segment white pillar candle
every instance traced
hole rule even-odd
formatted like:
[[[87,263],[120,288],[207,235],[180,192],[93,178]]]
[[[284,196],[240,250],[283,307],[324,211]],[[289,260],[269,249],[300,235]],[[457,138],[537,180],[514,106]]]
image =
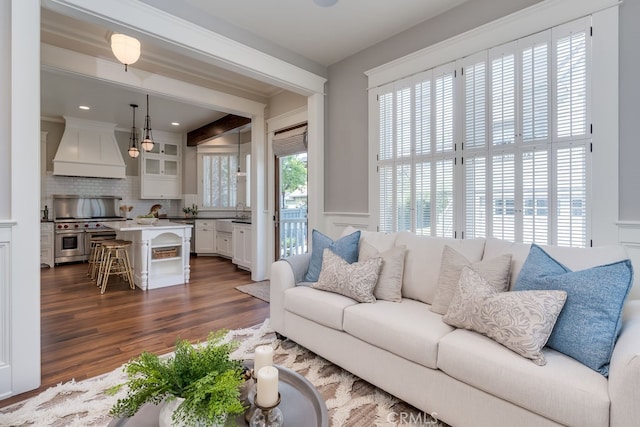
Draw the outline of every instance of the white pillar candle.
[[[273,365],[273,348],[268,345],[262,345],[255,348],[254,373],[257,378],[257,373],[262,367],[271,366]]]
[[[278,397],[278,371],[276,367],[272,366],[265,366],[260,369],[257,374],[258,381],[257,382],[257,405],[264,407],[271,407],[276,404]]]

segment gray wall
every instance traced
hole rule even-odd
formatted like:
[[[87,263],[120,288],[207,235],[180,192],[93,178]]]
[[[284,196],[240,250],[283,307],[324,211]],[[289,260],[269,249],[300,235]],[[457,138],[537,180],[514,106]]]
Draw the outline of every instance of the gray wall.
[[[619,91],[620,143],[620,163],[619,180],[620,204],[619,219],[640,221],[640,169],[638,165],[640,158],[640,134],[638,130],[638,121],[640,117],[640,83],[638,79],[638,71],[640,67],[640,49],[638,45],[640,38],[640,27],[637,23],[640,19],[640,1],[624,1],[620,7],[620,87]]]
[[[11,121],[11,96],[9,96],[11,89],[11,61],[4,60],[0,62],[0,93],[4,94],[0,98],[0,219],[11,219],[11,129],[10,125]],[[0,58],[11,58],[11,53],[10,43],[11,39],[11,6],[10,2],[2,1],[0,4]]]
[[[406,31],[373,46],[329,67],[329,72],[325,158],[325,212],[368,212],[368,154],[368,108],[367,79],[364,72],[370,69],[426,47],[514,12],[538,2],[540,0],[474,0],[463,4],[434,19],[422,23]]]

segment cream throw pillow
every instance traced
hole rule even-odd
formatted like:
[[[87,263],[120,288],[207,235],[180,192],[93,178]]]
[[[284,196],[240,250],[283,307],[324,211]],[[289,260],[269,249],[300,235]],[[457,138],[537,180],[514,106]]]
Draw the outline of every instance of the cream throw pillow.
[[[459,284],[450,306],[443,318],[444,322],[455,327],[471,330],[485,335],[538,365],[546,365],[542,349],[546,344],[558,317],[566,301],[567,295],[566,291],[533,291],[499,292],[478,273],[469,267],[464,267],[460,279]]]
[[[323,253],[322,267],[319,276],[318,281],[311,286],[316,289],[337,293],[348,297],[360,302],[376,302],[373,292],[377,282],[382,261],[380,257],[372,258],[364,262],[357,262],[350,264],[331,250],[327,248]]]
[[[511,268],[511,254],[504,254],[492,259],[479,261],[472,263],[463,255],[454,249],[447,245],[443,250],[437,289],[431,309],[434,313],[445,314],[450,304],[459,282],[462,270],[465,266],[469,266],[476,271],[498,291],[501,292],[508,290]]]
[[[383,261],[378,280],[374,290],[374,295],[376,299],[394,302],[399,302],[403,299],[401,293],[406,247],[405,245],[398,246],[381,253],[372,245],[365,241],[361,241],[359,255],[359,262],[363,262],[372,258],[381,257]]]

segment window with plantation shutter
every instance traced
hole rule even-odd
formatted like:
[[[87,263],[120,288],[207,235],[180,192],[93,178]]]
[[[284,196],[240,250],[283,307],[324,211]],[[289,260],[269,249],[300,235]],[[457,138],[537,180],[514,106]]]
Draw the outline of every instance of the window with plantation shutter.
[[[379,88],[378,105],[380,133],[378,158],[380,229],[385,231],[408,230],[425,235],[472,238],[493,237],[520,242],[569,246],[587,246],[589,238],[590,116],[590,17],[579,20],[471,55],[446,65]]]
[[[237,155],[233,154],[221,154],[199,154],[200,158],[202,191],[200,191],[202,199],[202,208],[235,208],[237,195]]]

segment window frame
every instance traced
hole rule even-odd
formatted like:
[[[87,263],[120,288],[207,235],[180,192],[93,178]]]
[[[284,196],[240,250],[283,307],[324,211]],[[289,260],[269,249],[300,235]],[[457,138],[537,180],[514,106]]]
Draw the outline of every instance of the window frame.
[[[204,211],[234,211],[237,209],[239,193],[238,188],[239,182],[237,174],[237,149],[234,150],[233,147],[199,147],[197,155],[197,197],[199,210]],[[214,156],[225,157],[230,160],[230,164],[228,174],[228,181],[229,185],[227,189],[230,199],[230,203],[235,200],[235,203],[227,206],[211,206],[205,205],[204,162],[205,158]],[[231,162],[233,159],[235,163]]]
[[[451,52],[464,51],[469,53],[469,45],[476,49],[483,43],[477,39],[488,40],[504,39],[505,34],[512,33],[518,34],[524,28],[543,30],[540,17],[551,9],[558,7],[562,9],[553,19],[562,19],[562,16],[579,17],[582,9],[593,7],[592,2],[585,4],[571,1],[572,5],[543,5],[534,7],[527,15],[519,13],[498,21],[521,22],[522,28],[504,31],[498,35],[497,25],[490,25],[474,30],[372,70],[366,71],[370,84],[369,98],[370,126],[370,177],[370,229],[375,229],[379,218],[378,201],[377,147],[379,127],[376,117],[376,102],[382,84],[400,74],[416,74],[415,69],[431,62],[438,58],[451,58]],[[595,65],[592,61],[592,80],[594,87],[591,94],[592,100],[591,123],[597,122],[603,131],[609,132],[614,138],[605,137],[601,134],[592,134],[592,142],[588,147],[591,153],[591,146],[599,146],[604,153],[588,162],[592,167],[592,175],[587,178],[587,186],[592,187],[592,199],[603,197],[608,200],[617,202],[617,181],[613,192],[603,184],[593,185],[598,178],[603,178],[617,171],[617,108],[617,104],[604,108],[597,102],[596,98],[611,100],[611,90],[617,86],[617,52],[609,46],[617,46],[616,40],[618,28],[617,7],[613,6],[599,11],[587,10],[592,21],[591,26],[597,28],[596,34],[602,36],[591,40],[593,52],[597,51],[599,60]],[[617,203],[603,205],[599,203],[598,206],[591,206],[587,221],[587,228],[591,233],[586,245],[593,244],[592,239],[597,238],[600,244],[616,241]],[[460,225],[463,219],[459,213],[456,220]],[[538,22],[531,24],[535,20],[538,13]],[[597,222],[597,227],[591,227]]]

